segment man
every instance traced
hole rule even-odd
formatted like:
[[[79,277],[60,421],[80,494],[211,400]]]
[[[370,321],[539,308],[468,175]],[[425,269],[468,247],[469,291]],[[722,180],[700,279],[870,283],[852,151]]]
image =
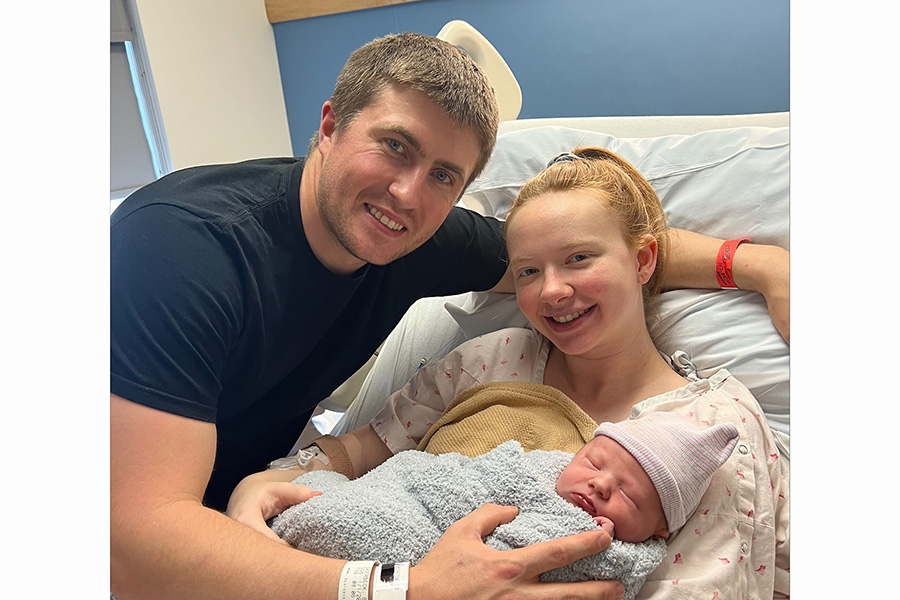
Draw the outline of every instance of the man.
[[[130,196],[111,218],[111,586],[118,598],[243,597],[334,599],[344,562],[299,553],[221,515],[237,481],[289,450],[315,406],[364,362],[417,298],[495,288],[506,270],[500,223],[452,206],[490,158],[498,122],[496,103],[486,78],[463,51],[429,36],[405,34],[375,40],[352,54],[326,104],[307,159],[272,159],[191,169],[172,174]],[[596,531],[500,555],[483,544],[480,538],[515,515],[515,508],[488,506],[455,524],[422,562],[411,570],[408,599],[495,597],[509,591],[542,597],[611,598],[622,591],[619,583],[537,584],[538,574],[607,548],[610,536]]]

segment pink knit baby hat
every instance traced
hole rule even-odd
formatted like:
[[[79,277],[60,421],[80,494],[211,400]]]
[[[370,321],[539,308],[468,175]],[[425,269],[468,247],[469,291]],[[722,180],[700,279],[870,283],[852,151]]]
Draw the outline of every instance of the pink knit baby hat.
[[[651,413],[642,417],[617,423],[603,422],[595,431],[595,437],[601,435],[607,436],[617,442],[633,455],[646,472],[659,493],[669,532],[681,528],[697,507],[716,470],[726,462],[736,445],[739,434],[737,429],[732,423],[722,423],[705,429],[680,416],[670,413]]]

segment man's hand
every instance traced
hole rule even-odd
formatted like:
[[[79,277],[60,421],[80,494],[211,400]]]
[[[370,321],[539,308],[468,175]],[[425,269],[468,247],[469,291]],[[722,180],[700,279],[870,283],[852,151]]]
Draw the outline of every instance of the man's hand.
[[[488,504],[474,511],[451,526],[423,560],[410,570],[408,600],[448,600],[461,598],[482,600],[507,598],[528,599],[605,600],[623,598],[625,588],[617,581],[591,581],[572,583],[542,583],[537,580],[540,574],[602,551],[609,547],[611,540],[609,534],[600,529],[508,551],[499,551],[484,544],[482,539],[500,525],[512,521],[519,512],[516,508]]]
[[[321,495],[321,493],[306,486],[280,481],[269,481],[250,475],[240,482],[230,497],[226,513],[231,518],[248,526],[274,540],[284,543],[266,524],[267,520],[279,514],[291,506],[304,502],[313,497]]]

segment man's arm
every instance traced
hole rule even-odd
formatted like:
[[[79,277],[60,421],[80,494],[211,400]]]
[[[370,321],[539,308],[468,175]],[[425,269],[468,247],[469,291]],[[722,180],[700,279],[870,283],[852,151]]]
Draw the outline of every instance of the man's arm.
[[[345,561],[314,556],[277,542],[200,504],[213,465],[215,453],[215,426],[173,415],[111,395],[111,537],[111,591],[120,600],[158,598],[167,600],[248,598],[332,600],[337,596],[340,574]],[[486,546],[481,540],[499,524],[513,519],[517,511],[510,507],[484,506],[452,526],[420,564],[411,569],[408,600],[438,600],[442,598],[490,599],[513,593],[522,598],[603,600],[621,597],[622,585],[612,580],[549,585],[537,581],[540,573],[607,549],[611,539],[602,529],[502,553]]]
[[[121,600],[133,598],[247,598],[264,594],[270,598],[334,598],[344,562],[301,553],[285,545],[277,543],[211,509],[202,506],[201,500],[213,466],[216,445],[215,426],[143,406],[111,394],[111,461],[110,484],[111,591]]]

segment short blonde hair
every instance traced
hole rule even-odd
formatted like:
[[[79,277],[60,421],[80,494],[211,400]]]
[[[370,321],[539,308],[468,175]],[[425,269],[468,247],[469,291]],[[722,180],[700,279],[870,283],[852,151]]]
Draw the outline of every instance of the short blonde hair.
[[[391,84],[401,85],[423,93],[447,115],[453,123],[472,132],[477,138],[480,150],[477,163],[466,185],[476,178],[486,166],[495,145],[499,123],[499,110],[493,89],[484,73],[463,49],[432,36],[414,33],[401,33],[375,39],[353,52],[338,76],[331,99],[336,121],[336,130],[340,131],[349,126],[362,110],[376,101],[379,95]],[[319,141],[316,133],[311,141],[309,149],[310,155]]]
[[[656,192],[643,176],[622,157],[606,149],[595,147],[580,147],[567,154],[563,159],[551,164],[523,185],[508,214],[505,226],[506,230],[518,209],[537,196],[552,192],[559,192],[576,189],[594,191],[598,199],[617,215],[621,231],[635,249],[643,247],[642,239],[644,235],[651,235],[657,242],[658,248],[656,269],[643,288],[645,307],[660,291],[665,269],[668,248],[666,235],[667,223],[664,211]]]

